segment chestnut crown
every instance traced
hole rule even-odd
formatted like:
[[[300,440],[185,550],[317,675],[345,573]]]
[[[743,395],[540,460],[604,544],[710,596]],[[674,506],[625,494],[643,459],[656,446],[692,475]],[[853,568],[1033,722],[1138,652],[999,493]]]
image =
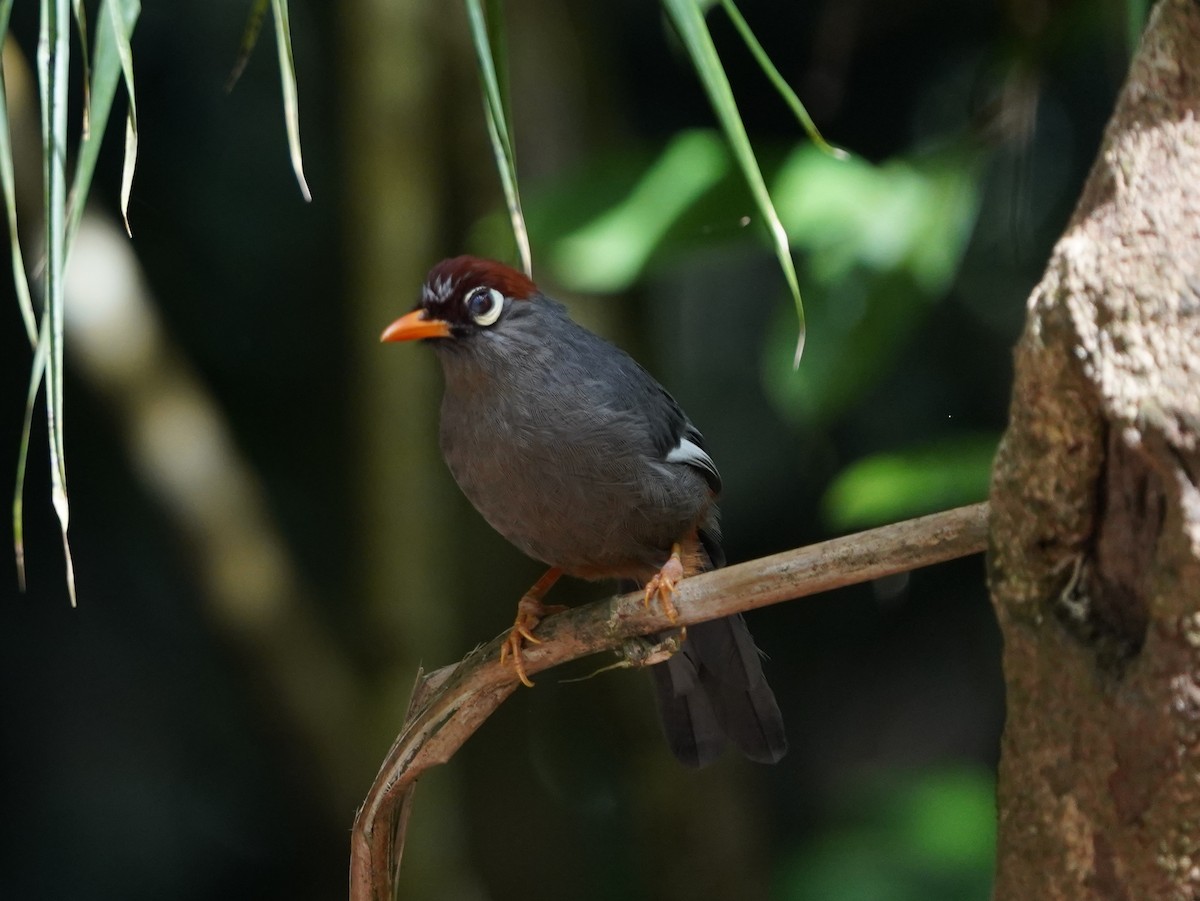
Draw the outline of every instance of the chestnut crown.
[[[470,256],[459,256],[441,261],[430,270],[422,287],[418,307],[429,318],[444,321],[455,331],[489,326],[498,320],[507,301],[528,301],[538,293],[536,285],[521,272],[498,262]]]

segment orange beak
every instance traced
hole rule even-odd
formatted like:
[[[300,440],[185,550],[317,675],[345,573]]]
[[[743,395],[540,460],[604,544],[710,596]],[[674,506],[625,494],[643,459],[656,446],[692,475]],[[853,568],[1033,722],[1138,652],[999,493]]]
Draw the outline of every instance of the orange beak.
[[[446,338],[451,336],[450,324],[442,320],[425,318],[425,310],[417,309],[397,319],[385,329],[381,337],[381,342],[393,342],[433,338]]]

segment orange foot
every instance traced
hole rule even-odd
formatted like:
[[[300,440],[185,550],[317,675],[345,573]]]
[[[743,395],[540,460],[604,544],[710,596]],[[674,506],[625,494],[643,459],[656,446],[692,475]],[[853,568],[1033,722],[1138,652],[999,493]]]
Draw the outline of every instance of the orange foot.
[[[681,548],[679,543],[674,543],[670,557],[657,574],[645,586],[644,604],[648,608],[656,596],[663,612],[673,624],[678,618],[678,612],[673,601],[676,584],[683,578],[684,570],[681,558]]]
[[[533,687],[533,683],[526,673],[522,657],[522,647],[526,642],[537,644],[542,643],[532,633],[543,618],[567,609],[564,605],[546,605],[540,600],[561,575],[561,571],[556,568],[548,571],[518,602],[516,619],[501,649],[500,663],[504,664],[511,656],[513,669],[521,683],[527,687]]]

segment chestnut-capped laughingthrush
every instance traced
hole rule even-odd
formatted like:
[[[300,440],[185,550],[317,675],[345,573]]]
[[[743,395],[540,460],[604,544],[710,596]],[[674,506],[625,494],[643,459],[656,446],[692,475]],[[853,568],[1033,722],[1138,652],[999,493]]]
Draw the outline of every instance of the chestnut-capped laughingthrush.
[[[528,684],[520,649],[548,609],[540,599],[562,573],[581,578],[634,581],[672,617],[674,585],[681,577],[723,565],[715,502],[721,479],[699,432],[668,393],[627,354],[572,321],[562,305],[544,295],[526,275],[496,262],[461,255],[437,264],[429,273],[416,309],[388,326],[382,341],[426,340],[436,351],[446,377],[439,430],[442,453],[458,485],[491,526],[522,551],[552,568],[522,599],[505,650],[522,682]],[[762,671],[760,657],[740,614],[688,627],[682,649],[668,660],[650,667],[664,730],[673,753],[686,764],[701,766],[717,759],[727,739],[751,760],[774,763],[784,755],[787,745],[779,708]]]

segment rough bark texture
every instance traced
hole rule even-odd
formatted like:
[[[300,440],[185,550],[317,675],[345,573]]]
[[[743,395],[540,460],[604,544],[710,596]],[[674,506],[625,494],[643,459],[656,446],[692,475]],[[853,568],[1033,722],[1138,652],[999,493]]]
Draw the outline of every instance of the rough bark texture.
[[[1200,899],[1200,476],[1200,1],[1164,0],[1154,11],[1077,210],[1028,304],[1027,326],[1018,346],[1010,424],[994,469],[989,577],[1004,637],[1008,706],[999,781],[998,901],[1038,899]]]

